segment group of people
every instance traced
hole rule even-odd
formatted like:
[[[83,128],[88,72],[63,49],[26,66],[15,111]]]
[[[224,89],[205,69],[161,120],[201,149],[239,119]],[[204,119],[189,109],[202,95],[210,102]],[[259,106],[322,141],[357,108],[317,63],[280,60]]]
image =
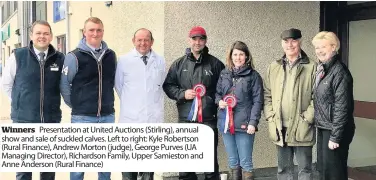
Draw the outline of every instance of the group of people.
[[[167,72],[164,58],[151,49],[154,39],[151,31],[142,27],[135,32],[132,41],[135,49],[125,55],[117,57],[103,40],[104,28],[102,21],[95,17],[90,17],[84,22],[83,37],[76,49],[65,55],[57,51],[50,43],[53,37],[50,25],[45,21],[35,21],[30,30],[30,46],[16,49],[8,60],[3,73],[3,87],[11,101],[11,118],[14,123],[60,123],[62,116],[60,106],[61,94],[65,102],[71,109],[71,123],[115,123],[114,88],[120,99],[120,110],[119,123],[164,123],[164,92],[168,98],[176,101],[179,123],[202,123],[214,130],[214,172],[205,172],[205,180],[219,180],[219,169],[217,157],[218,133],[222,135],[230,169],[229,180],[254,180],[252,154],[255,135],[263,111],[268,125],[269,138],[277,145],[278,159],[278,180],[292,180],[294,175],[294,153],[298,164],[299,180],[312,179],[312,148],[316,141],[317,132],[318,171],[322,180],[347,180],[347,159],[349,146],[354,135],[355,129],[353,114],[353,80],[350,72],[337,55],[340,45],[338,38],[334,33],[324,31],[317,34],[312,41],[318,61],[309,58],[301,48],[301,31],[297,29],[289,29],[282,32],[281,41],[284,56],[271,63],[263,79],[255,69],[252,56],[246,44],[240,41],[234,42],[230,47],[226,56],[225,64],[211,54],[206,44],[208,39],[205,29],[200,26],[193,27],[188,33],[189,47],[185,50],[184,55],[175,60]],[[179,179],[185,180],[197,180],[196,172],[180,172]],[[123,180],[136,180],[138,176],[146,173],[122,172]],[[31,180],[31,172],[17,172],[16,176],[17,180]],[[52,172],[41,172],[41,180],[53,180],[56,174]],[[83,180],[84,172],[71,172],[70,180]],[[98,180],[110,180],[111,172],[98,172]],[[148,176],[153,177],[153,173],[148,172]]]

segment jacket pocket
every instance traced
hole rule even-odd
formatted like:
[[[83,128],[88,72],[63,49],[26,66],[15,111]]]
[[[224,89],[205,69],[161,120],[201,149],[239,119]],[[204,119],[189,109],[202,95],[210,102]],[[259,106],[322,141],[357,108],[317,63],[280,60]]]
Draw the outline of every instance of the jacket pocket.
[[[312,125],[302,119],[302,118],[299,114],[299,119],[295,136],[296,141],[301,142],[309,142],[313,140],[314,136],[314,128],[312,128]]]
[[[154,97],[154,103],[157,103],[161,101],[163,99],[161,99],[163,96],[162,87],[162,83],[160,84],[157,83],[153,84],[154,88],[153,87],[154,91],[153,93]]]
[[[276,124],[274,120],[274,116],[275,116],[274,114],[272,117],[271,116],[267,122],[268,122],[269,137],[271,140],[276,142],[279,141],[279,135],[278,130]]]

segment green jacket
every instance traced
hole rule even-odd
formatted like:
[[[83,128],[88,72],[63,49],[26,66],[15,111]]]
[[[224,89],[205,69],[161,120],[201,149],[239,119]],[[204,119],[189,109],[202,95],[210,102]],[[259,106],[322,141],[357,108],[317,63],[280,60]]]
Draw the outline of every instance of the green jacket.
[[[285,61],[284,63],[285,55],[282,59],[272,62],[268,68],[264,83],[264,111],[265,117],[268,123],[269,131],[269,136],[274,143],[280,146],[283,146],[283,140],[284,137],[288,146],[313,146],[315,142],[314,114],[313,103],[313,89],[315,81],[316,63],[308,58],[305,52],[301,50],[301,57],[297,65],[297,71],[295,79],[295,84],[293,89],[288,89],[284,88],[285,69]],[[289,125],[286,131],[286,136],[282,137],[281,128],[282,130],[281,109],[282,93],[288,91],[293,91],[293,103],[288,107],[282,107],[285,108],[289,108]]]

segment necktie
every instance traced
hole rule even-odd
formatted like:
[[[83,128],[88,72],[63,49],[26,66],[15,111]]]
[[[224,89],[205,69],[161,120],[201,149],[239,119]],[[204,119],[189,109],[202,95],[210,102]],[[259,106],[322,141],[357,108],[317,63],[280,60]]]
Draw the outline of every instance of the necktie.
[[[140,58],[142,58],[145,65],[147,65],[147,56],[143,56]]]
[[[40,56],[40,62],[43,63],[44,63],[45,59],[44,60],[45,54],[44,52],[40,52],[38,55]]]
[[[99,53],[101,49],[95,49],[96,52]]]

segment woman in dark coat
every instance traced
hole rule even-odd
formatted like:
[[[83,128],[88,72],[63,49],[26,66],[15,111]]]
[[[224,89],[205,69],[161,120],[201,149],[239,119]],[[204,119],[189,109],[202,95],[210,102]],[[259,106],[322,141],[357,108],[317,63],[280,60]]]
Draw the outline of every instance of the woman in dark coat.
[[[225,147],[228,157],[228,163],[231,170],[229,180],[237,180],[242,179],[249,180],[253,180],[253,171],[252,154],[255,134],[260,117],[263,104],[263,86],[262,79],[258,72],[254,69],[251,55],[246,44],[237,40],[236,42],[232,44],[226,58],[226,68],[221,73],[217,84],[216,93],[216,102],[220,108],[218,112],[218,128],[222,134]],[[232,104],[230,101],[237,102]]]
[[[315,121],[318,133],[317,138],[317,150],[318,154],[317,161],[320,178],[320,180],[348,180],[347,165],[349,145],[352,141],[355,131],[355,127],[353,113],[354,108],[353,87],[353,79],[351,74],[347,67],[342,63],[337,54],[340,45],[338,37],[332,32],[323,31],[317,34],[312,40],[319,63],[316,74],[316,80],[314,96]]]

